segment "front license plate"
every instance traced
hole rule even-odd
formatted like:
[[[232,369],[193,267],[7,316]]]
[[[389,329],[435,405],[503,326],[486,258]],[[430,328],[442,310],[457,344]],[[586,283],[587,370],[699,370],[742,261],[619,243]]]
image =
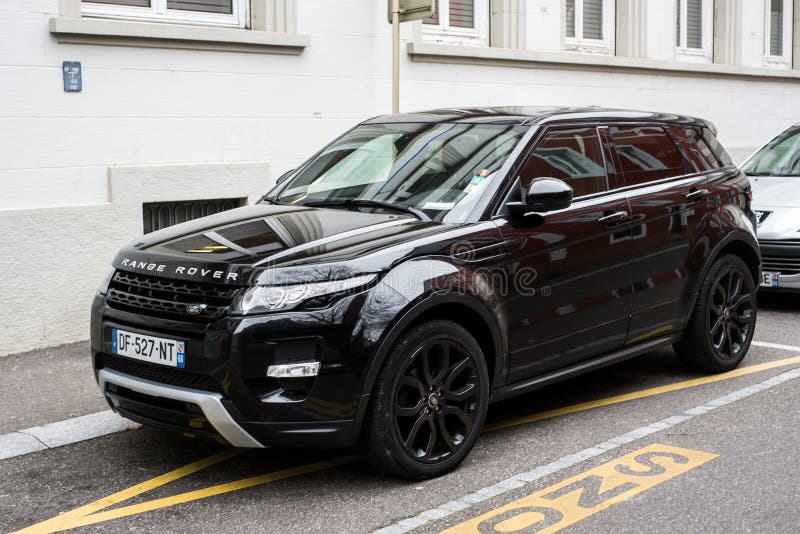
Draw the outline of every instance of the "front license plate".
[[[185,368],[185,341],[144,335],[113,328],[112,333],[112,353],[140,360],[158,364],[180,368]]]
[[[761,276],[760,287],[767,287],[776,288],[780,287],[780,273],[764,271]]]

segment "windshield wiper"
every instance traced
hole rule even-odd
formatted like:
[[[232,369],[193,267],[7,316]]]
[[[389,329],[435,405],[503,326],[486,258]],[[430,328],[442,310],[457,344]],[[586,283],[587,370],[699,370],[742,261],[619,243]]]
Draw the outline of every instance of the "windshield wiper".
[[[278,205],[282,203],[278,202],[277,198],[272,196],[267,195],[263,195],[258,201],[259,202],[267,202],[271,204]]]
[[[429,216],[420,210],[405,205],[375,200],[363,199],[344,199],[340,200],[326,200],[314,201],[303,203],[303,205],[320,207],[331,206],[360,207],[372,207],[383,208],[412,214],[420,220],[424,221],[428,221],[432,220]]]

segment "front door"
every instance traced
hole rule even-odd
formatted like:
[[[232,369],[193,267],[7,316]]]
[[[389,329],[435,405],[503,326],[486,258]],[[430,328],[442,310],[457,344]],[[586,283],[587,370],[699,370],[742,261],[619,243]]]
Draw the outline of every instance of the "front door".
[[[550,127],[528,154],[519,174],[523,192],[532,179],[539,177],[555,177],[573,186],[575,200],[570,208],[545,214],[541,223],[535,226],[520,226],[502,217],[495,220],[509,247],[509,326],[510,366],[509,383],[567,366],[622,347],[625,340],[632,303],[631,288],[632,252],[628,202],[624,194],[615,194],[609,191],[605,152],[597,129],[592,126]]]

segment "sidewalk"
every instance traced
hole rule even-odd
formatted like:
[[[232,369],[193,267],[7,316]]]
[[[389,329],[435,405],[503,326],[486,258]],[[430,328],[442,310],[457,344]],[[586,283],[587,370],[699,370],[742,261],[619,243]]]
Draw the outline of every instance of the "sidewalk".
[[[27,428],[65,420],[75,417],[108,410],[108,406],[101,396],[93,377],[91,366],[88,341],[12,355],[0,358],[0,435]]]

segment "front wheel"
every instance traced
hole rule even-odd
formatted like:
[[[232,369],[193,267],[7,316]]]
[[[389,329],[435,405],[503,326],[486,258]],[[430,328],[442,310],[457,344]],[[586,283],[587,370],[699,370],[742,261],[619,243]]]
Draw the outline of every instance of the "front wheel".
[[[715,262],[704,281],[694,310],[683,339],[674,346],[680,359],[690,366],[700,370],[714,372],[724,372],[736,368],[747,353],[753,337],[757,314],[756,286],[751,272],[745,262],[736,255],[724,255]]]
[[[439,476],[455,468],[467,455],[476,441],[485,420],[489,394],[487,366],[481,348],[467,330],[454,322],[443,320],[433,320],[415,325],[400,337],[387,357],[376,381],[362,437],[362,452],[371,467],[387,473],[416,480]]]

